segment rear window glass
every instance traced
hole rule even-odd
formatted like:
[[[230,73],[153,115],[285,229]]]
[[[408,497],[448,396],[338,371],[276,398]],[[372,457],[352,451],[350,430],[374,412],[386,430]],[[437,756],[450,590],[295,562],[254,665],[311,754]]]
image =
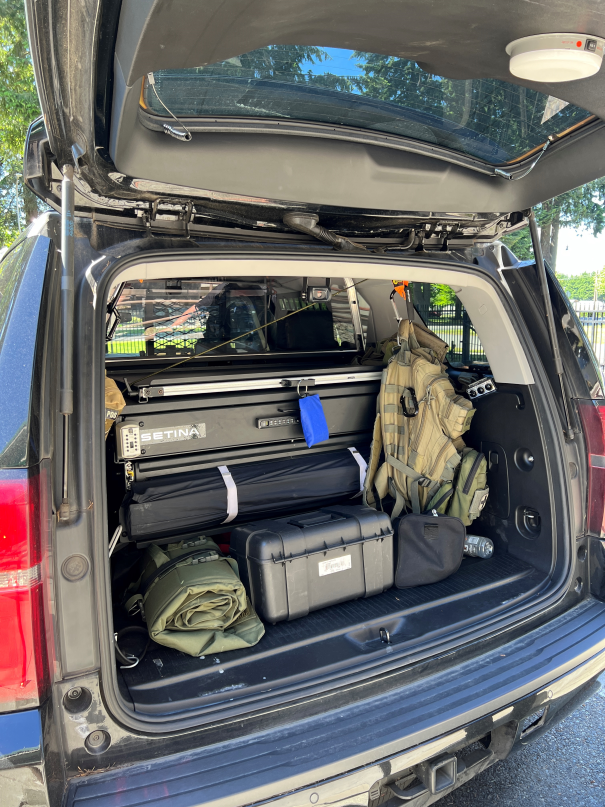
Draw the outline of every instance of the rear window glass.
[[[549,135],[559,134],[591,116],[589,112],[548,95],[496,79],[457,80],[434,75],[423,70],[412,60],[350,50],[302,46],[275,45],[262,48],[225,61],[196,68],[155,72],[155,88],[145,81],[143,100],[149,111],[162,116],[199,117],[225,116],[281,119],[342,125],[407,137],[449,148],[495,164],[505,163],[521,156],[545,142]]]
[[[107,356],[163,358],[186,357],[202,353],[214,356],[279,353],[357,350],[355,328],[346,283],[341,279],[329,279],[329,300],[311,303],[305,297],[301,278],[273,278],[240,279],[197,279],[137,281],[128,282],[122,291],[116,304],[117,320],[113,314],[108,320],[108,333],[111,337],[106,346]],[[357,292],[363,333],[367,333],[370,309]],[[313,286],[319,286],[326,281],[313,280]]]

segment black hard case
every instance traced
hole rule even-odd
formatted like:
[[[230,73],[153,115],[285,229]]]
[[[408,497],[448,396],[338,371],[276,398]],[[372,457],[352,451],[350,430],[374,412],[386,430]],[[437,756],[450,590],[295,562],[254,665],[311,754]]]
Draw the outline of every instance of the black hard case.
[[[394,577],[393,550],[393,531],[389,516],[364,505],[331,507],[291,518],[258,521],[235,529],[231,536],[231,550],[238,562],[241,578],[248,587],[255,610],[265,620],[272,623],[300,618],[315,610],[349,600],[379,594],[393,585]]]

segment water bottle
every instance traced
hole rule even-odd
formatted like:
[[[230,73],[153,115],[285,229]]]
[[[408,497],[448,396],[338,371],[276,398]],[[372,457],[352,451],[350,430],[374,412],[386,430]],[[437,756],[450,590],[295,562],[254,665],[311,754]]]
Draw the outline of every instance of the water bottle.
[[[494,545],[491,539],[477,535],[467,534],[464,545],[464,554],[473,557],[479,557],[484,559],[489,558],[494,554]]]

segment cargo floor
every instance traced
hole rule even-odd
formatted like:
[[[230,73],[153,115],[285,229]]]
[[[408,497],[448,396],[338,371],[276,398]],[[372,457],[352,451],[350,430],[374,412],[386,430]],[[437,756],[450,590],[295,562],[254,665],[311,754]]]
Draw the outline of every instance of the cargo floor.
[[[119,670],[120,689],[136,712],[160,715],[200,707],[210,711],[227,701],[253,701],[264,694],[300,686],[307,681],[342,675],[358,666],[384,661],[387,653],[397,653],[435,641],[453,629],[469,628],[536,592],[545,577],[528,564],[510,555],[502,554],[487,560],[465,558],[459,572],[440,583],[406,590],[391,589],[371,598],[347,602],[320,610],[300,619],[266,626],[266,634],[255,647],[206,657],[194,658],[152,642],[143,661],[136,668]],[[381,627],[389,632],[391,645],[386,645],[379,637]]]

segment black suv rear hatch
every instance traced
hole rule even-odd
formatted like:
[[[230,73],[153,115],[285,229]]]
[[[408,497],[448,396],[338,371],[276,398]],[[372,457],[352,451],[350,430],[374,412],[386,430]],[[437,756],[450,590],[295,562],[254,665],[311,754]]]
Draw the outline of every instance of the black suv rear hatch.
[[[201,7],[195,0],[182,0],[176,13],[171,5],[126,0],[122,3],[46,0],[27,3],[33,54],[44,117],[30,132],[24,173],[31,188],[57,207],[60,202],[58,186],[64,164],[76,166],[77,209],[102,221],[104,216],[183,234],[211,224],[283,234],[293,232],[283,221],[286,211],[317,212],[325,226],[345,234],[389,238],[400,244],[415,238],[492,240],[523,220],[517,212],[605,173],[602,82],[600,74],[580,81],[536,85],[513,77],[508,70],[507,43],[544,28],[542,10],[517,0],[483,14],[475,2],[463,2],[430,16],[419,2],[365,4],[350,0],[335,11],[315,0],[302,13],[296,4],[249,2],[244,12],[237,4]],[[588,2],[549,4],[549,29],[604,35],[602,19]]]

